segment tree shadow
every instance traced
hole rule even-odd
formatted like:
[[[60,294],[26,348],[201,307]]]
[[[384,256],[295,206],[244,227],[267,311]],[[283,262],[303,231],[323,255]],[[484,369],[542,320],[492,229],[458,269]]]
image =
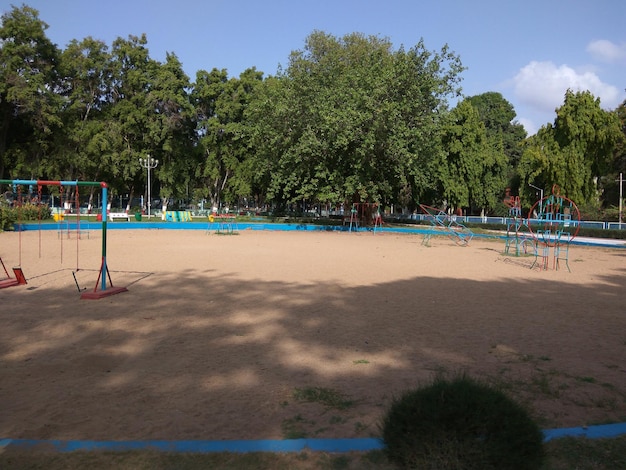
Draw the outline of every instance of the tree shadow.
[[[116,271],[116,284],[133,286],[129,292],[96,301],[78,301],[71,285],[58,289],[46,284],[33,291],[1,292],[0,393],[0,436],[13,438],[98,439],[227,439],[288,437],[294,429],[309,437],[378,436],[377,423],[393,396],[442,372],[465,371],[495,383],[532,407],[548,427],[574,426],[625,419],[626,413],[626,378],[623,361],[626,346],[623,311],[619,304],[626,284],[623,274],[605,274],[586,287],[563,281],[501,279],[489,282],[424,276],[367,286],[347,287],[331,282],[269,282],[261,278],[242,281],[233,273],[191,268],[176,272],[150,273]],[[323,387],[353,399],[354,405],[343,411],[294,399],[295,388]]]

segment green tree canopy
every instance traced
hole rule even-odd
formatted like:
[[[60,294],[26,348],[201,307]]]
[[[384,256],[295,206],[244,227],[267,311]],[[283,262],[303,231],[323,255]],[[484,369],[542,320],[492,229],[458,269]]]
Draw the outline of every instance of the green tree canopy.
[[[258,166],[267,172],[270,183],[268,195],[283,203],[306,200],[336,203],[366,201],[392,203],[415,201],[432,182],[426,163],[432,152],[439,119],[446,108],[448,98],[460,92],[458,86],[462,67],[459,59],[445,47],[438,53],[426,51],[423,42],[407,51],[401,48],[395,52],[387,39],[351,34],[340,39],[319,31],[308,36],[303,50],[292,52],[287,70],[267,85],[272,89],[262,94],[252,118],[257,122],[256,145],[269,161]]]
[[[435,166],[440,187],[440,193],[450,207],[454,208],[465,207],[485,209],[495,208],[504,193],[507,180],[507,158],[502,149],[501,141],[489,138],[477,109],[471,104],[471,100],[464,100],[451,111],[442,129],[442,150]]]
[[[58,63],[59,52],[56,46],[50,42],[45,33],[48,25],[39,19],[37,10],[24,6],[20,8],[13,7],[11,11],[2,15],[0,29],[0,176],[8,175],[38,174],[41,162],[46,158],[52,134],[61,124],[57,114],[60,108],[60,97],[57,93]]]
[[[514,172],[520,160],[523,148],[523,143],[527,136],[527,134],[523,126],[515,120],[516,114],[513,105],[509,102],[498,92],[489,92],[467,98],[478,112],[481,120],[485,126],[485,130],[489,139],[494,146],[501,146],[503,151],[506,156],[511,167],[511,172],[508,176],[513,180]],[[510,186],[517,186],[516,181],[510,181]]]
[[[557,111],[557,116],[553,124],[542,127],[537,134],[528,140],[520,162],[519,170],[522,181],[541,187],[548,193],[553,185],[558,185],[562,193],[578,204],[598,204],[598,178],[608,170],[613,157],[614,150],[622,135],[617,113],[603,110],[600,105],[600,100],[595,98],[589,91],[575,92],[568,90],[565,95],[564,103]]]
[[[197,110],[199,138],[198,152],[199,160],[195,175],[200,178],[201,186],[196,193],[203,198],[209,197],[213,206],[219,207],[224,199],[232,201],[251,195],[254,175],[249,164],[253,151],[249,147],[249,133],[245,119],[245,112],[257,88],[262,82],[263,73],[252,68],[243,72],[238,79],[234,78],[228,79],[227,71],[214,69],[210,72],[198,71],[192,95],[192,100]]]

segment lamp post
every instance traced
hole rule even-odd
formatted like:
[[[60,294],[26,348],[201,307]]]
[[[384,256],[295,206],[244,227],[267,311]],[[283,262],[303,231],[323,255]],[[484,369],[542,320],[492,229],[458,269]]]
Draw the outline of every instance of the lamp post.
[[[542,202],[543,198],[544,190],[534,185],[529,183],[529,186],[539,191],[540,191],[540,198],[539,203],[540,209],[540,213],[541,215],[543,211],[542,208]]]
[[[148,155],[147,158],[139,158],[139,162],[142,167],[147,169],[147,199],[148,219],[150,219],[151,195],[151,176],[150,178],[151,169],[157,168],[159,161],[153,158]]]

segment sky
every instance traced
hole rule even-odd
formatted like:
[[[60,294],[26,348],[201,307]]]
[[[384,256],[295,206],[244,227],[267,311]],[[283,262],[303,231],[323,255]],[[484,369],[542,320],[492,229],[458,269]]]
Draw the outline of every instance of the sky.
[[[34,0],[0,1],[0,10],[4,13],[23,3],[38,10],[40,19],[48,24],[47,37],[63,50],[72,39],[81,40],[89,36],[103,41],[110,47],[116,38],[146,33],[150,58],[164,62],[167,51],[176,55],[193,82],[198,70],[226,69],[230,77],[236,77],[247,68],[255,67],[267,76],[287,67],[290,51],[303,49],[307,36],[317,29],[339,38],[354,32],[388,38],[396,48],[412,48],[422,39],[427,50],[440,51],[445,44],[458,55],[466,69],[461,76],[464,97],[489,92],[498,92],[513,105],[519,121],[531,135],[545,124],[554,122],[556,108],[562,106],[566,90],[580,91],[589,90],[607,110],[616,109],[626,98],[626,0],[256,0]]]

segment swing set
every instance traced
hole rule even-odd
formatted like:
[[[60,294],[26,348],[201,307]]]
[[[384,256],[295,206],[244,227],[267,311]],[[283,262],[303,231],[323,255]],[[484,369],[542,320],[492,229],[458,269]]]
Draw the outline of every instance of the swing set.
[[[17,202],[19,207],[21,204],[21,186],[27,186],[32,187],[37,186],[39,199],[37,203],[41,204],[41,190],[42,186],[58,186],[62,194],[63,187],[75,187],[77,217],[76,228],[80,231],[78,195],[78,188],[82,186],[93,187],[100,186],[102,193],[102,207],[107,207],[108,187],[107,183],[103,182],[61,181],[27,180],[0,180],[0,184],[8,184],[17,189],[18,197]],[[102,251],[101,264],[97,281],[92,291],[86,291],[81,294],[81,299],[98,299],[127,291],[127,287],[114,287],[111,278],[107,263],[106,255],[107,247],[107,218],[102,216]],[[0,257],[0,262],[8,279],[0,281],[0,288],[26,284],[26,280],[21,267],[21,231],[22,233],[21,221],[18,221],[19,243],[19,267],[13,269],[15,278],[11,278]],[[41,257],[41,226],[39,232],[39,248]],[[78,263],[78,248],[77,250],[77,265]],[[77,239],[77,244],[80,237],[78,234]],[[41,225],[41,217],[39,217],[39,222]]]

